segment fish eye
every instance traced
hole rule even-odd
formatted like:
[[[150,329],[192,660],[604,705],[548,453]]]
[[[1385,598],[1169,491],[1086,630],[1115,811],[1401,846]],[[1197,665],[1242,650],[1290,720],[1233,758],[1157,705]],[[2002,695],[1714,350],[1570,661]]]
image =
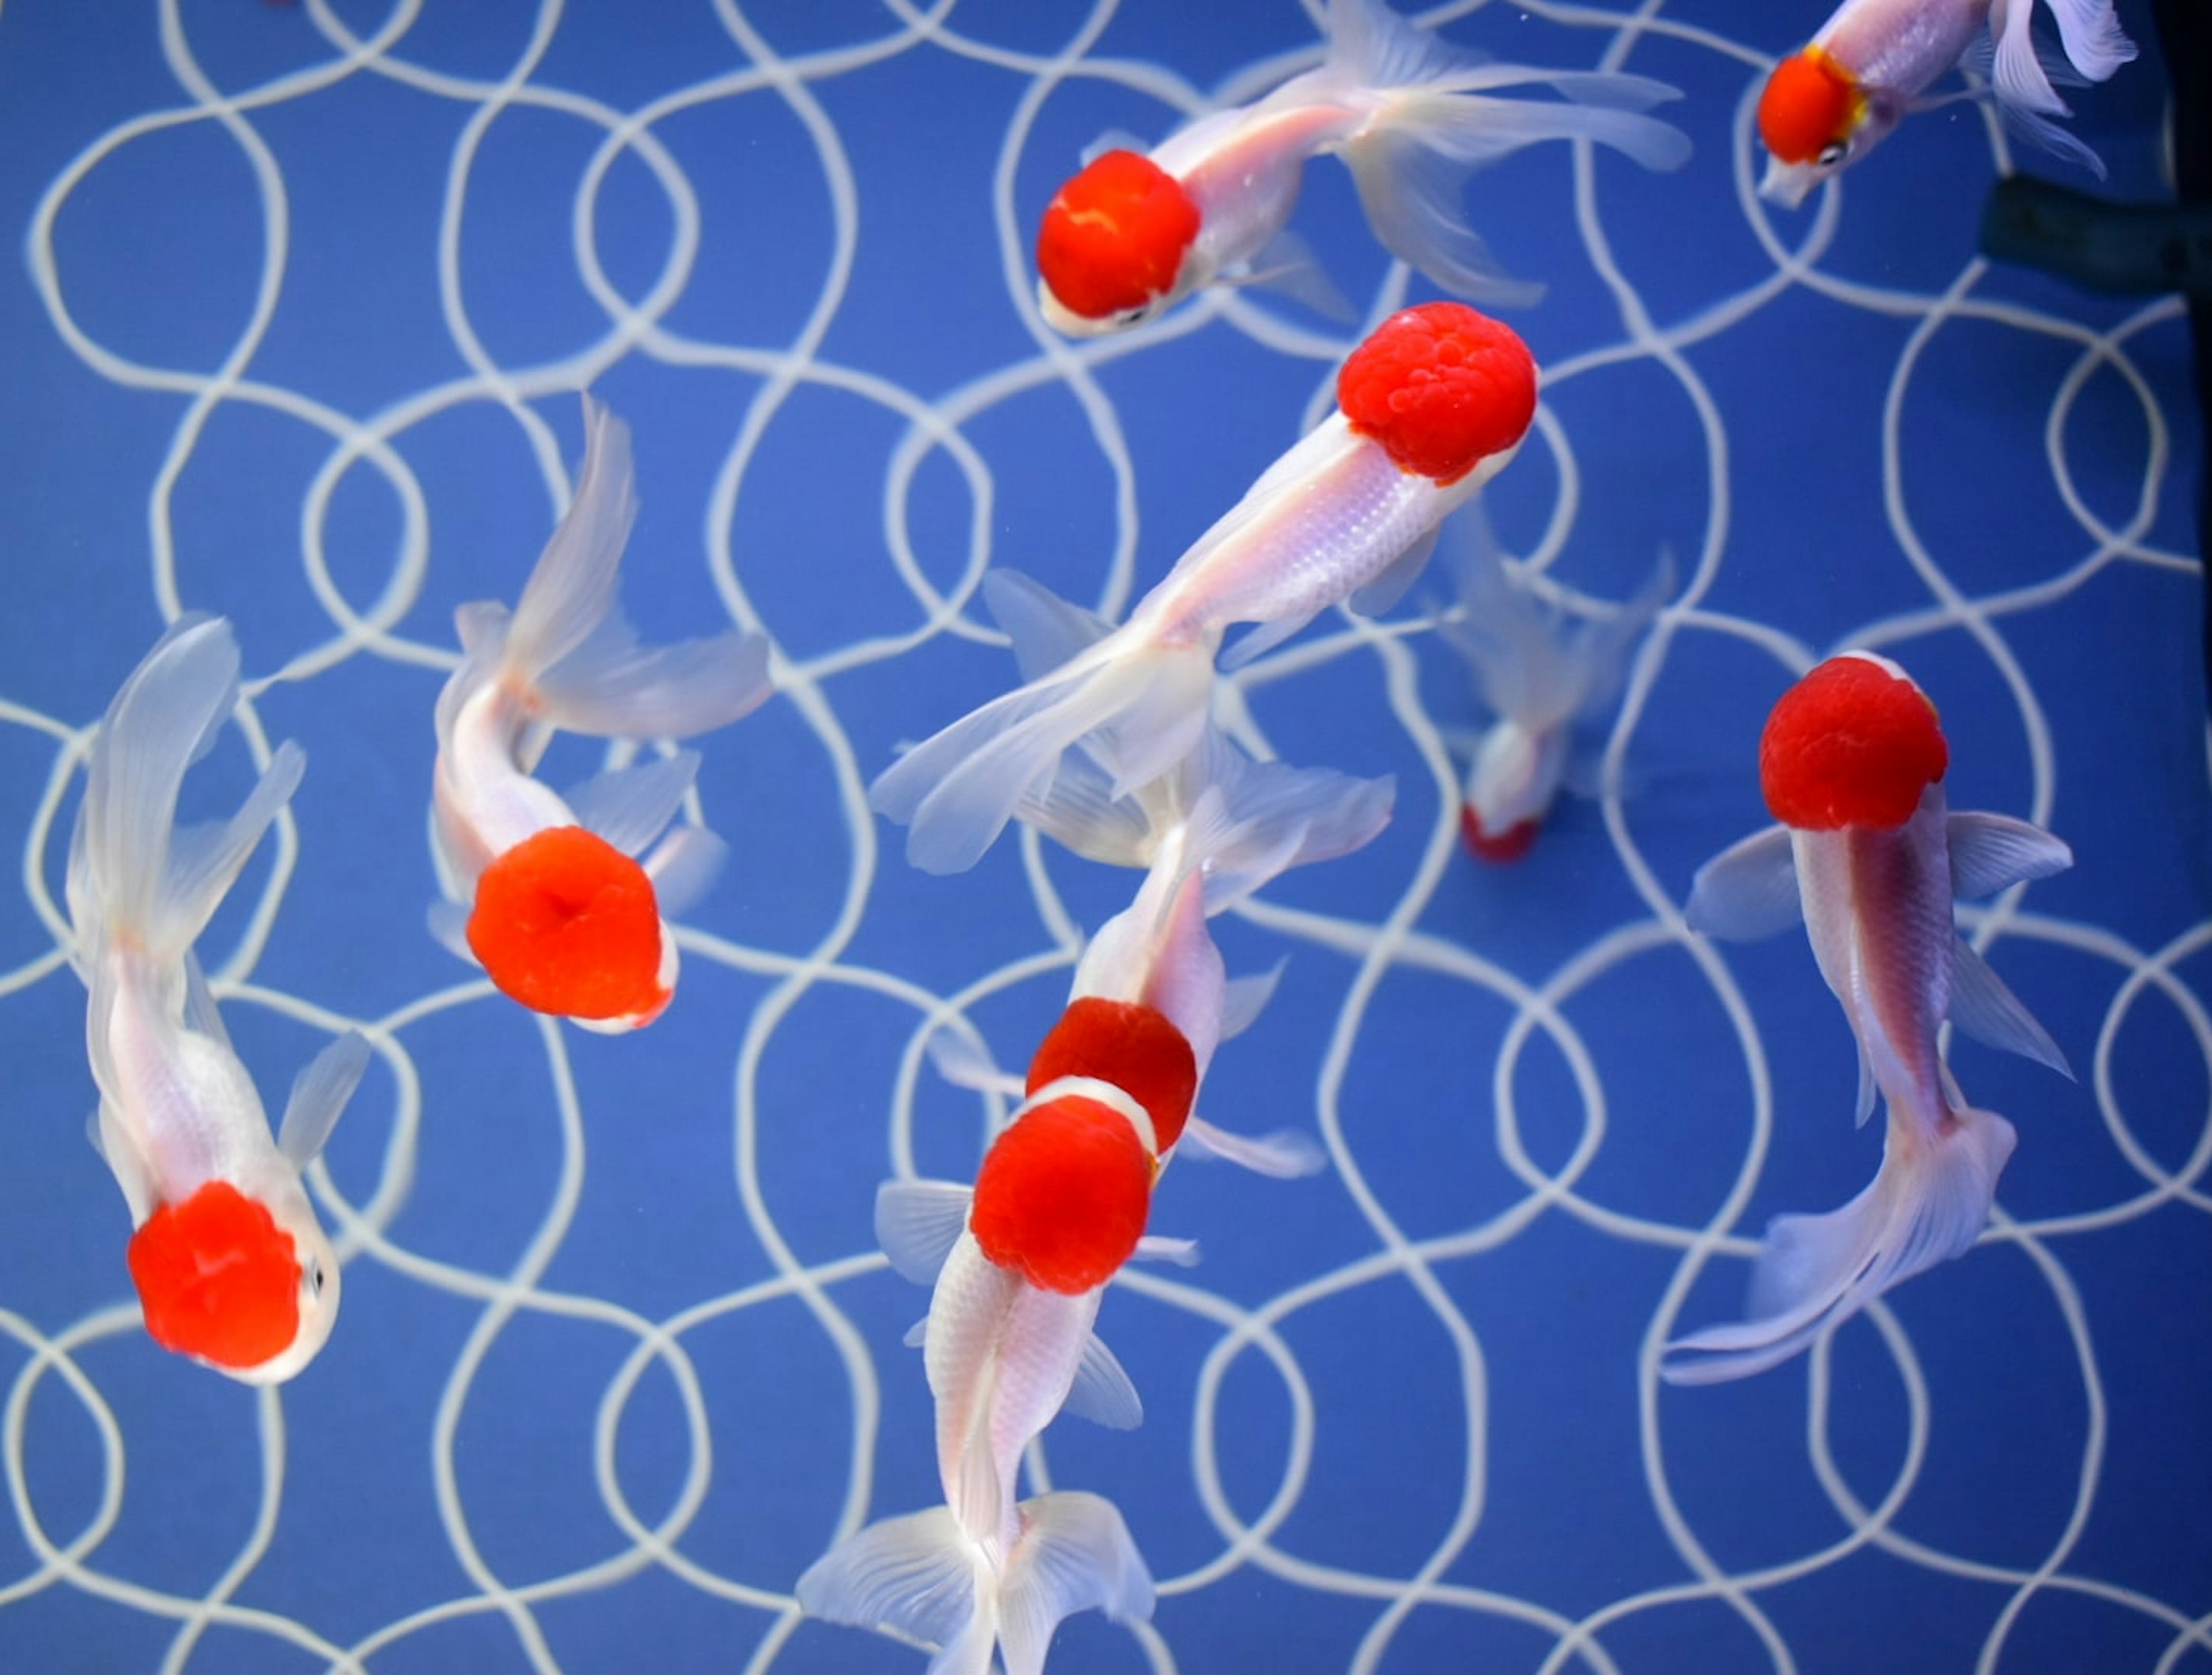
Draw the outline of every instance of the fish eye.
[[[325,1288],[325,1277],[322,1266],[318,1259],[310,1262],[307,1277],[311,1294],[319,1299]]]
[[[1821,167],[1833,167],[1841,164],[1848,156],[1850,149],[1849,141],[1834,141],[1825,146],[1818,155],[1817,162]]]

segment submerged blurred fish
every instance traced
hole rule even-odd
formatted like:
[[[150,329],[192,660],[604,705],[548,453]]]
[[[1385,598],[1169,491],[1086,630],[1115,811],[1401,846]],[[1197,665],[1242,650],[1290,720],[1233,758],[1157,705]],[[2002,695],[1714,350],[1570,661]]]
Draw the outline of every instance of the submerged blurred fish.
[[[1662,558],[1645,587],[1602,619],[1569,618],[1559,608],[1546,605],[1507,566],[1479,504],[1458,515],[1463,537],[1451,555],[1458,586],[1457,615],[1437,619],[1437,635],[1466,661],[1479,698],[1494,719],[1482,731],[1460,739],[1469,762],[1461,823],[1469,852],[1486,862],[1509,863],[1524,857],[1559,792],[1576,780],[1576,728],[1602,715],[1620,692],[1629,657],[1673,589],[1673,567]]]
[[[461,606],[455,619],[465,656],[440,695],[436,711],[435,832],[450,899],[432,907],[432,932],[461,957],[480,962],[498,988],[526,1006],[610,1034],[648,1024],[672,998],[678,951],[665,921],[709,883],[724,853],[719,839],[690,824],[667,834],[641,864],[635,858],[666,829],[694,780],[700,759],[692,751],[600,774],[562,796],[530,776],[553,731],[641,738],[688,737],[734,722],[770,695],[766,640],[738,631],[654,650],[641,649],[615,603],[617,570],[636,509],[628,428],[586,396],[586,448],[573,503],[545,548],[514,610],[489,601]]]
[[[2057,1045],[1954,927],[1951,905],[2063,871],[2073,859],[2066,844],[2031,824],[1998,814],[1948,812],[1942,783],[1948,754],[1933,704],[1894,663],[1859,651],[1820,664],[1778,701],[1761,737],[1761,782],[1769,808],[1783,823],[1729,848],[1698,872],[1686,913],[1692,928],[1720,938],[1761,938],[1802,918],[1821,974],[1843,1005],[1859,1048],[1858,1120],[1865,1121],[1878,1088],[1889,1111],[1883,1162],[1873,1183],[1846,1207],[1823,1216],[1782,1216],[1771,1225],[1753,1270],[1747,1320],[1675,1340],[1661,1373],[1672,1383],[1698,1384],[1749,1375],[1786,1360],[1904,1279],[1967,1250],[1984,1226],[2015,1132],[2002,1115],[1968,1108],[1937,1047],[1945,1017],[1966,1033],[2071,1075]]]
[[[1117,762],[1116,796],[1158,778],[1193,751],[1211,708],[1216,647],[1231,623],[1261,623],[1231,648],[1221,666],[1233,669],[1292,636],[1326,608],[1342,602],[1364,613],[1388,610],[1413,584],[1433,548],[1438,525],[1511,461],[1535,413],[1537,370],[1527,348],[1511,331],[1459,303],[1431,303],[1393,315],[1352,353],[1338,377],[1339,411],[1282,455],[1137,605],[1124,625],[925,741],[879,776],[870,790],[871,806],[909,827],[908,859],[927,872],[959,872],[980,859],[1025,795],[1049,782],[1061,754],[1079,740],[1093,737]]]
[[[350,1030],[327,1047],[298,1077],[274,1138],[260,1099],[223,1026],[191,947],[300,780],[305,756],[290,741],[280,745],[246,802],[227,822],[177,830],[174,812],[185,771],[210,749],[238,700],[239,651],[227,621],[187,615],[173,626],[117,693],[95,738],[66,876],[75,965],[89,989],[87,1045],[100,1101],[90,1136],[125,1193],[136,1229],[127,1255],[149,1332],[161,1344],[249,1384],[276,1384],[294,1377],[317,1356],[335,1324],[341,1270],[301,1182],[366,1068],[367,1043]]]
[[[1133,327],[1212,282],[1274,281],[1310,270],[1311,262],[1285,233],[1310,156],[1335,151],[1350,166],[1370,224],[1383,246],[1445,289],[1490,304],[1534,301],[1541,287],[1510,280],[1461,215],[1461,183],[1468,173],[1540,140],[1586,138],[1613,146],[1650,168],[1672,169],[1687,159],[1690,142],[1678,130],[1638,112],[1680,94],[1662,82],[1627,74],[1547,70],[1492,62],[1404,21],[1378,0],[1330,0],[1326,60],[1254,104],[1200,117],[1145,155],[1126,149],[1105,151],[1060,189],[1044,214],[1037,243],[1040,310],[1049,325],[1067,336],[1091,336]],[[1494,92],[1543,83],[1577,104],[1494,98]]]
[[[1951,102],[1948,97],[1923,98],[1924,89],[1956,66],[1987,79],[2002,117],[2021,136],[2103,178],[2105,167],[2094,151],[2050,118],[2071,114],[2052,82],[2077,85],[2106,81],[2137,52],[2118,24],[2111,0],[2048,0],[2059,27],[2063,55],[2039,51],[2031,32],[2033,0],[1845,0],[1806,47],[1777,64],[1761,95],[1757,124],[1771,158],[1758,191],[1766,199],[1794,208],[1820,182],[1863,158],[1911,112]]]

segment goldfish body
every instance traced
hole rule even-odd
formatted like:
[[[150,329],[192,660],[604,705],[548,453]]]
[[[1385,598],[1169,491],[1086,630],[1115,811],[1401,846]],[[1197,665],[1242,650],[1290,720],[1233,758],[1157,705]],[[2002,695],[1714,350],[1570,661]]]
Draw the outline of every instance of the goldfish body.
[[[1705,1383],[1749,1375],[1787,1359],[1905,1278],[1966,1251],[1983,1229],[2016,1136],[2002,1116],[1967,1107],[1937,1048],[1938,1030],[1947,1017],[1966,1033],[2066,1071],[2058,1047],[1954,928],[1951,904],[2057,872],[2072,863],[2068,847],[2040,828],[2000,815],[1948,813],[1942,784],[1949,757],[1933,705],[1893,662],[1855,652],[1820,665],[1778,703],[1761,738],[1761,787],[1781,824],[1735,846],[1699,871],[1686,912],[1692,927],[1718,937],[1761,937],[1802,916],[1822,976],[1842,1004],[1860,1048],[1859,1120],[1865,1120],[1879,1089],[1889,1110],[1883,1161],[1874,1182],[1847,1206],[1823,1216],[1784,1215],[1771,1223],[1754,1267],[1747,1320],[1694,1333],[1671,1344],[1662,1375],[1674,1383]]]
[[[554,729],[611,737],[681,737],[728,725],[769,695],[765,640],[737,632],[655,650],[641,649],[614,602],[617,570],[635,510],[628,428],[586,397],[586,452],[574,499],[512,611],[491,602],[464,605],[456,616],[465,656],[439,697],[434,804],[437,841],[450,899],[432,910],[433,932],[523,1004],[611,1034],[649,1023],[672,998],[678,951],[665,919],[708,883],[723,853],[718,839],[693,825],[661,837],[695,779],[699,758],[691,751],[599,775],[563,797],[530,774]]]
[[[1534,300],[1540,288],[1507,279],[1460,215],[1459,184],[1466,173],[1539,140],[1585,138],[1612,145],[1652,168],[1673,168],[1686,159],[1690,144],[1679,130],[1638,112],[1678,92],[1648,77],[1608,73],[1548,71],[1490,62],[1405,21],[1378,0],[1331,0],[1326,61],[1251,105],[1200,118],[1144,156],[1124,149],[1103,152],[1059,191],[1042,219],[1037,246],[1040,311],[1055,331],[1085,337],[1133,327],[1224,276],[1265,279],[1297,198],[1306,160],[1334,151],[1350,165],[1371,226],[1389,251],[1451,291],[1492,304]],[[1529,84],[1547,84],[1574,103],[1528,101],[1492,95]]]
[[[2105,168],[2093,150],[2050,119],[2070,113],[2052,86],[2052,69],[2070,81],[2103,82],[2137,52],[2118,23],[2111,0],[2048,0],[2059,27],[2063,61],[2040,57],[2031,33],[2033,0],[1844,0],[1806,48],[1778,64],[1761,95],[1757,124],[1771,157],[1759,190],[1763,197],[1794,208],[1820,182],[1862,159],[1912,110],[1948,101],[1923,98],[1924,90],[1954,66],[1986,76],[2004,120],[2024,137],[2103,178]]]
[[[908,859],[928,872],[957,872],[975,864],[1028,792],[1047,786],[1063,751],[1086,737],[1110,751],[1118,765],[1115,795],[1159,778],[1194,749],[1210,707],[1215,652],[1229,624],[1261,623],[1231,649],[1222,666],[1233,669],[1287,639],[1332,604],[1376,612],[1395,604],[1425,565],[1440,522],[1510,463],[1534,415],[1537,379],[1533,357],[1512,331],[1460,303],[1430,303],[1393,315],[1354,351],[1339,374],[1339,411],[1278,459],[1114,631],[922,743],[881,775],[870,790],[872,807],[909,826]]]
[[[228,622],[197,614],[179,619],[118,690],[93,743],[84,799],[73,834],[67,881],[75,965],[88,987],[87,1048],[101,1099],[91,1137],[124,1191],[136,1229],[126,1254],[149,1334],[162,1345],[249,1384],[279,1384],[301,1371],[327,1340],[339,1305],[340,1267],[301,1182],[363,1072],[368,1049],[356,1031],[335,1040],[299,1077],[275,1138],[255,1086],[233,1049],[191,947],[300,780],[305,756],[294,743],[281,744],[246,804],[226,822],[177,832],[174,811],[185,770],[210,747],[238,699],[239,652]]]
[[[1466,661],[1480,699],[1495,719],[1466,745],[1469,762],[1462,818],[1463,839],[1476,858],[1496,864],[1510,863],[1525,856],[1573,765],[1576,728],[1603,713],[1620,690],[1629,653],[1645,631],[1671,588],[1671,567],[1662,561],[1644,589],[1605,619],[1567,623],[1559,610],[1547,608],[1508,568],[1478,505],[1459,514],[1468,537],[1453,555],[1458,587],[1458,615],[1437,621],[1438,635]]]

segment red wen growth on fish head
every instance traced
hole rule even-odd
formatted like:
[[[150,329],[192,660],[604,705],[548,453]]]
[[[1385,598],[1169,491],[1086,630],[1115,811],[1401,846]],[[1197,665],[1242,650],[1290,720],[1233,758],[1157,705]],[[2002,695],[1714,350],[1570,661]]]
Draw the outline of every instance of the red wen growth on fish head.
[[[968,1225],[985,1258],[1042,1290],[1076,1296],[1101,1286],[1132,1256],[1146,1225],[1154,1164],[1126,1115],[1098,1100],[1071,1095],[1045,1102],[1019,1116],[988,1152],[976,1180]]]
[[[1540,822],[1534,818],[1523,819],[1495,834],[1487,831],[1473,806],[1463,806],[1462,815],[1462,835],[1466,847],[1474,856],[1489,864],[1504,865],[1519,861],[1529,853],[1538,834]]]
[[[1760,744],[1760,786],[1774,818],[1798,830],[1832,830],[1851,825],[1893,829],[1911,819],[1928,786],[1942,779],[1948,767],[1948,749],[1934,705],[1896,665],[1864,654],[1852,652],[1820,664],[1783,695],[1766,721]]]
[[[1463,304],[1437,301],[1404,310],[1384,322],[1348,357],[1338,378],[1338,404],[1354,431],[1377,441],[1399,467],[1446,486],[1465,476],[1484,460],[1518,444],[1533,420],[1536,404],[1537,367],[1526,345],[1510,329]]]
[[[131,1239],[126,1255],[149,1332],[163,1347],[234,1372],[260,1366],[290,1348],[298,1332],[301,1268],[292,1237],[277,1226],[269,1209],[225,1181],[211,1180],[179,1202],[160,1205]]]
[[[541,1012],[586,1020],[635,1018],[641,1023],[658,1015],[671,996],[662,980],[662,926],[652,881],[639,864],[589,831],[574,826],[546,828],[501,855],[482,873],[466,933],[469,945],[498,988],[523,1004]]]
[[[1200,232],[1200,212],[1176,180],[1142,155],[1120,149],[1103,154],[1063,186],[1048,207],[1040,228],[1036,254],[1039,274],[1054,299],[1073,315],[1097,322],[1144,307],[1175,290],[1186,254]]]
[[[1810,47],[1778,63],[1767,82],[1758,106],[1757,122],[1766,149],[1783,163],[1802,165],[1818,162],[1828,148],[1844,143],[1858,123],[1865,98],[1852,76],[1820,48]]]
[[[1088,996],[1072,1003],[1037,1050],[1028,1071],[1026,1091],[1031,1095],[1053,1081],[1069,1076],[1093,1077],[1124,1089],[1144,1107],[1152,1123],[1157,1151],[1163,1156],[1175,1145],[1188,1117],[1198,1081],[1194,1053],[1185,1036],[1162,1014],[1151,1007]]]

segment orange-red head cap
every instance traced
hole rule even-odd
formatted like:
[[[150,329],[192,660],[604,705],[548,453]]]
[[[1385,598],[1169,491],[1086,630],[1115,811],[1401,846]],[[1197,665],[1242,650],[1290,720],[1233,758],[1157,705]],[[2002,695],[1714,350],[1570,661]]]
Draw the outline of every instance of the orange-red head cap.
[[[1376,440],[1400,468],[1447,485],[1464,476],[1484,459],[1517,445],[1533,419],[1536,404],[1536,367],[1529,349],[1512,330],[1462,303],[1434,302],[1404,310],[1384,322],[1348,357],[1339,376],[1338,404],[1354,431]]]
[[[994,1144],[977,1175],[968,1225],[985,1257],[1042,1290],[1078,1296],[1103,1285],[1132,1255],[1146,1224],[1153,1164],[1125,1114],[1098,1101],[1072,1095],[1037,1106],[1019,1117]]]
[[[1524,819],[1495,834],[1486,830],[1475,810],[1471,805],[1463,807],[1462,814],[1462,832],[1464,843],[1473,855],[1486,862],[1499,865],[1511,864],[1523,859],[1532,848],[1540,826],[1536,818]]]
[[[298,1333],[301,1268],[292,1237],[277,1227],[269,1210],[223,1180],[210,1180],[182,1201],[158,1206],[129,1242],[127,1259],[149,1334],[164,1347],[234,1372],[264,1363],[290,1347]]]
[[[1152,1119],[1158,1152],[1167,1153],[1179,1138],[1194,1101],[1198,1078],[1194,1052],[1186,1038],[1161,1012],[1143,1005],[1091,997],[1073,1001],[1038,1049],[1029,1069],[1026,1091],[1032,1095],[1052,1081],[1068,1076],[1092,1077],[1122,1089],[1139,1101]]]
[[[1846,140],[1859,119],[1865,101],[1855,77],[1819,47],[1809,47],[1779,63],[1767,82],[1759,104],[1757,119],[1761,137],[1770,152],[1784,163],[1805,164],[1815,161],[1827,147]]]
[[[1036,253],[1039,274],[1060,304],[1075,315],[1095,321],[1144,306],[1173,290],[1186,253],[1200,232],[1200,216],[1197,207],[1176,180],[1142,155],[1119,149],[1103,154],[1063,186],[1047,208],[1040,229]]]
[[[1942,779],[1948,767],[1948,749],[1934,706],[1910,679],[1869,657],[1846,655],[1824,661],[1784,695],[1769,716],[1760,743],[1760,783],[1769,810],[1778,822],[1801,830],[1832,830],[1852,825],[1893,829],[1911,819],[1928,786]]]
[[[661,925],[653,883],[640,864],[579,826],[544,829],[500,856],[482,873],[466,933],[469,945],[500,990],[540,1012],[582,1019],[648,1018],[666,1004],[670,992],[661,985]]]

